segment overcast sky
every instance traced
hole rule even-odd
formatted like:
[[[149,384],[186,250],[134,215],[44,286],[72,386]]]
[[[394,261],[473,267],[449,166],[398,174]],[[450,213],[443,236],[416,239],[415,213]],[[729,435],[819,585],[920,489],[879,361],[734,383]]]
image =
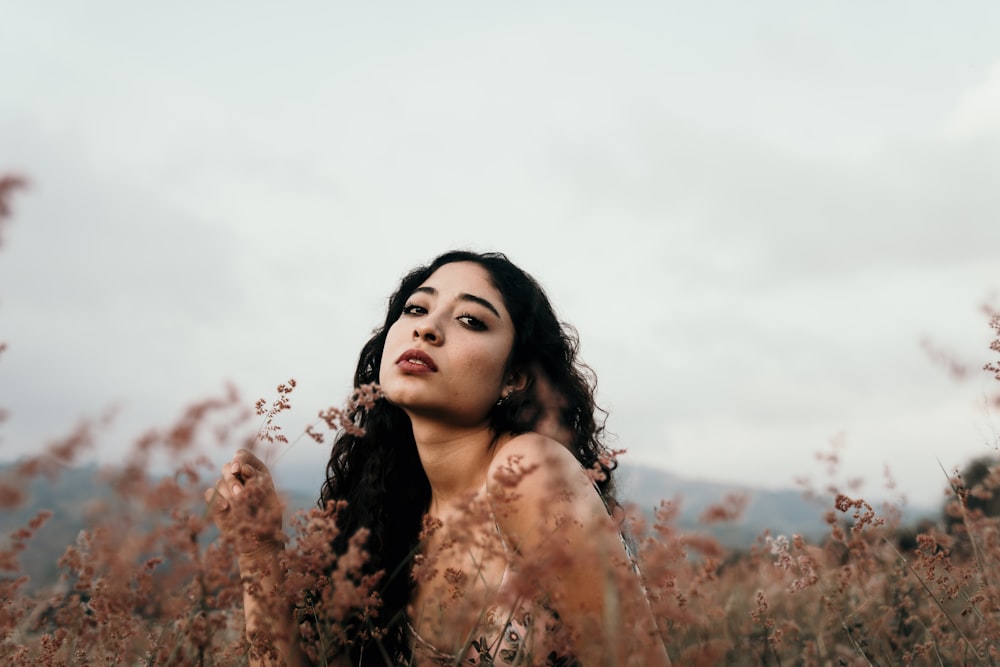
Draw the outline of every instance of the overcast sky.
[[[584,359],[597,371],[609,428],[629,457],[684,476],[772,487],[792,486],[798,476],[826,482],[815,454],[842,437],[843,478],[864,477],[877,495],[885,464],[914,503],[937,503],[946,480],[940,470],[995,451],[1000,419],[982,406],[998,384],[980,371],[958,384],[920,348],[923,337],[977,369],[990,358],[991,333],[978,309],[1000,285],[1000,4],[919,2],[502,2],[91,2],[6,0],[0,34],[0,168],[29,176],[0,251],[0,339],[10,343],[0,362],[0,404],[12,413],[0,434],[0,460],[31,451],[114,403],[123,410],[100,452],[113,461],[132,433],[169,422],[185,404],[236,383],[250,404],[290,376],[298,380],[290,433],[347,393],[358,352],[402,273],[447,249],[501,250],[544,283],[561,316],[579,329]],[[288,470],[324,464],[327,453],[300,443],[278,464]]]

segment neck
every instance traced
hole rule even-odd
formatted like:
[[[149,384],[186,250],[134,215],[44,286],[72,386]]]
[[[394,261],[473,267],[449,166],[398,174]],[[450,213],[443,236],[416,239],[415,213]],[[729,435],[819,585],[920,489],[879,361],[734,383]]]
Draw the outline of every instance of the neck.
[[[431,488],[431,504],[429,510],[432,515],[439,515],[479,491],[484,485],[493,454],[496,438],[487,424],[470,427],[446,426],[435,420],[423,419],[411,414],[410,418],[419,457]]]

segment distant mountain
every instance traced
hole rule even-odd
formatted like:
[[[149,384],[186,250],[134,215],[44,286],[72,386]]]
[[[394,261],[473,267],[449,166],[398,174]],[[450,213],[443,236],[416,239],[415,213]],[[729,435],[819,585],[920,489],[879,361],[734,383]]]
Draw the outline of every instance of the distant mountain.
[[[773,534],[799,534],[812,539],[819,538],[825,531],[822,515],[829,506],[814,500],[807,500],[799,490],[768,490],[752,487],[686,479],[654,467],[630,464],[621,466],[620,473],[621,496],[647,512],[651,512],[664,500],[680,502],[679,527],[685,530],[703,532],[711,535],[730,548],[747,548],[768,529]],[[745,494],[748,503],[737,521],[706,524],[698,520],[711,506],[720,504],[729,494]]]
[[[621,495],[649,513],[664,500],[678,499],[681,509],[678,526],[686,530],[695,530],[712,535],[729,548],[747,548],[767,530],[773,535],[787,535],[798,534],[811,540],[821,539],[829,530],[823,518],[826,512],[833,509],[833,498],[808,497],[803,491],[789,489],[771,490],[750,486],[686,479],[654,467],[627,463],[619,468]],[[729,494],[745,494],[748,500],[741,518],[735,522],[704,525],[698,518],[711,506],[719,504]],[[903,509],[903,523],[915,524],[918,520],[936,515],[935,508],[913,507]]]
[[[66,468],[57,480],[50,480],[43,475],[26,480],[14,480],[26,495],[25,502],[12,508],[4,508],[0,514],[0,547],[8,547],[8,534],[24,526],[42,509],[52,511],[52,516],[27,543],[25,551],[19,555],[22,571],[30,576],[30,584],[54,581],[58,574],[58,561],[68,546],[73,545],[79,532],[89,524],[88,517],[104,501],[113,500],[113,492],[96,481],[98,471],[94,467]],[[11,466],[7,464],[0,464],[0,480],[7,481]],[[1,577],[11,573],[0,573]]]

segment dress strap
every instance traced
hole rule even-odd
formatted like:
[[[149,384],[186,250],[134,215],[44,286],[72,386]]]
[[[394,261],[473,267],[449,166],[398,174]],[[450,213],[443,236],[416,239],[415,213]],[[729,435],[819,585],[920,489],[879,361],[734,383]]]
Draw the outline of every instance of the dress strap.
[[[440,664],[445,664],[447,665],[454,664],[456,660],[456,656],[442,650],[421,635],[407,617],[406,622],[406,630],[414,640],[414,642],[420,649],[430,654],[430,657]]]

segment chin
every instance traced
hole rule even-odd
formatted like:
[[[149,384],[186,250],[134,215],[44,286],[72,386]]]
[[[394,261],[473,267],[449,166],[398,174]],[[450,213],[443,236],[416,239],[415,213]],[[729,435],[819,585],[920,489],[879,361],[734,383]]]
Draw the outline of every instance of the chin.
[[[396,387],[391,384],[387,387],[381,384],[384,400],[396,407],[404,409],[412,407],[415,408],[422,406],[422,392]]]
[[[397,407],[403,407],[402,403],[406,402],[405,400],[401,400],[401,398],[396,391],[394,391],[392,387],[387,387],[384,385],[380,385],[382,392],[383,400]]]

